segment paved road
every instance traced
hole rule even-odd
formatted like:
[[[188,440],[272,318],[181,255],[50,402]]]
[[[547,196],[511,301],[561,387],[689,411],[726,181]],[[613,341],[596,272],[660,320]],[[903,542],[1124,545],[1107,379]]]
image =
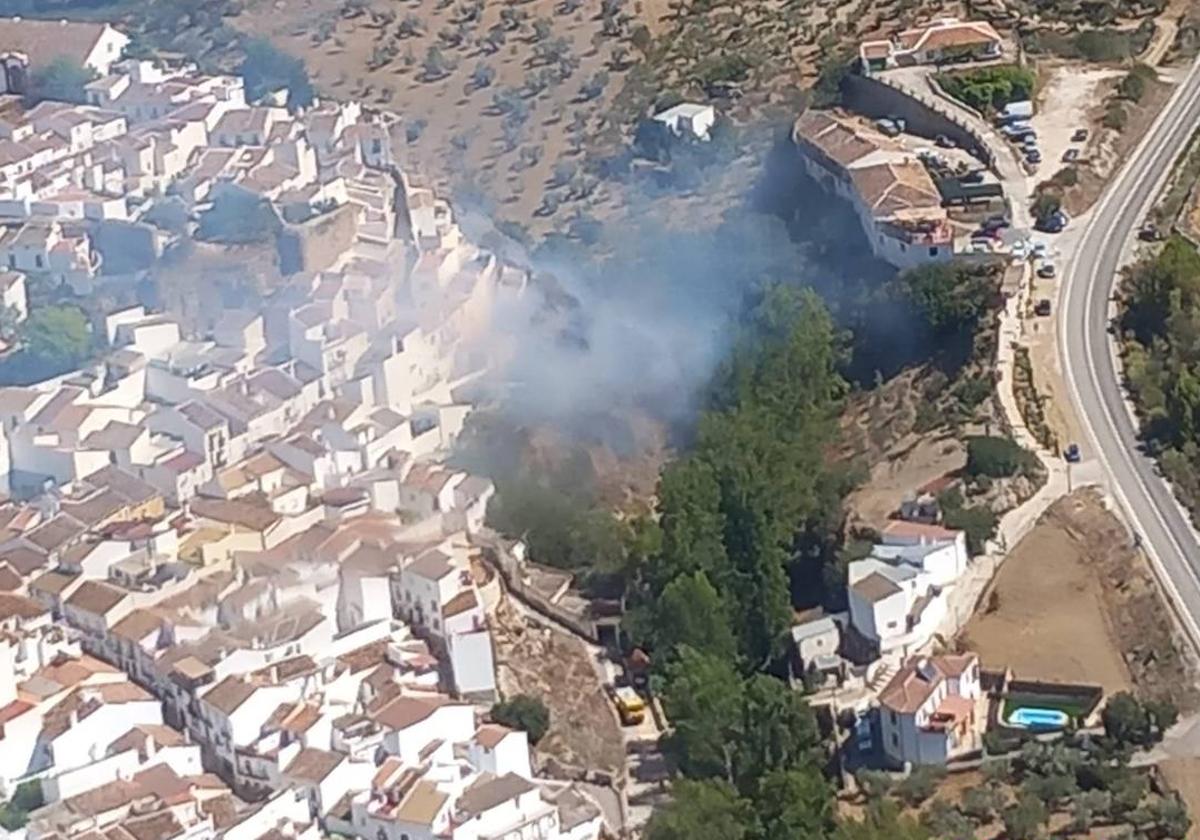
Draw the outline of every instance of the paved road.
[[[1154,198],[1158,195],[1174,161],[1200,123],[1200,61],[1191,68],[1169,104],[1110,185],[1089,220],[1060,291],[1058,333],[1065,378],[1079,418],[1090,440],[1080,441],[1084,458],[1098,461],[1109,486],[1152,557],[1194,641],[1200,644],[1200,547],[1197,536],[1163,480],[1157,474],[1152,461],[1139,453],[1135,422],[1127,410],[1107,329],[1112,315],[1111,300],[1118,271]]]

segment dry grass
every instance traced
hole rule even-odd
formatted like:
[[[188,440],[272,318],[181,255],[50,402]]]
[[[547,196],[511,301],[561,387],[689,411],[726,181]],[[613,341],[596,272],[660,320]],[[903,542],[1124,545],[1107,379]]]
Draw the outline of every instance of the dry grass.
[[[1197,697],[1191,668],[1180,653],[1173,623],[1143,556],[1133,550],[1126,528],[1105,508],[1097,492],[1088,488],[1058,501],[1008,556],[974,619],[967,626],[961,642],[979,653],[986,668],[1011,667],[1020,678],[1100,684],[1108,692],[1132,689],[1143,695],[1170,698],[1182,709],[1195,708]]]
[[[496,613],[493,627],[497,656],[498,683],[504,695],[529,694],[541,698],[551,712],[551,727],[536,749],[541,763],[549,759],[571,768],[614,774],[624,765],[625,757],[622,736],[612,708],[603,691],[600,680],[588,649],[577,639],[564,633],[532,624],[506,602],[502,602]]]

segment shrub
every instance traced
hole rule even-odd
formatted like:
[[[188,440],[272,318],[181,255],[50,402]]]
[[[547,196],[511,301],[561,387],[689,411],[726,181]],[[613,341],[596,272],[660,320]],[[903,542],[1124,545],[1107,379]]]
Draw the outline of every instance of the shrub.
[[[1011,477],[1021,471],[1026,466],[1028,455],[1018,444],[1008,438],[993,436],[977,436],[967,439],[967,459],[966,470],[972,476],[987,476],[995,478]]]
[[[978,110],[998,110],[1011,102],[1031,99],[1036,85],[1036,77],[1032,70],[1014,65],[1005,65],[960,72],[938,74],[936,78],[947,94]]]
[[[910,774],[897,785],[894,790],[895,795],[910,807],[917,807],[930,797],[936,790],[938,782],[945,776],[945,769],[926,766],[918,766]]]
[[[1106,128],[1117,131],[1122,131],[1125,127],[1128,120],[1128,115],[1124,108],[1117,102],[1114,101],[1109,104],[1102,119],[1102,125]]]
[[[491,710],[492,721],[526,732],[531,744],[537,744],[546,733],[550,725],[550,714],[548,709],[540,699],[527,695],[516,695],[510,699],[494,704]]]
[[[986,506],[979,505],[944,512],[944,521],[947,527],[965,531],[969,553],[973,555],[983,554],[987,541],[994,537],[997,529],[998,519],[996,513]]]

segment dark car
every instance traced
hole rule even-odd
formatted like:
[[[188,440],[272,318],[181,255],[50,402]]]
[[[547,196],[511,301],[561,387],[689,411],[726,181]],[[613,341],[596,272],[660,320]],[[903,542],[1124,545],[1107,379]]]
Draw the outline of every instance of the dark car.
[[[1070,141],[1078,143],[1087,141],[1089,137],[1089,131],[1085,128],[1080,128],[1075,130]]]
[[[998,230],[1010,227],[1011,223],[1007,217],[1002,215],[995,215],[986,219],[982,224],[982,228],[986,230]]]
[[[1035,222],[1035,229],[1040,232],[1051,233],[1060,233],[1067,227],[1067,217],[1061,211],[1052,214]]]
[[[1081,457],[1080,450],[1078,444],[1070,443],[1064,451],[1064,459],[1069,463],[1080,463]]]
[[[981,184],[984,180],[984,173],[980,170],[974,170],[959,176],[958,180],[963,184]]]
[[[1141,227],[1138,233],[1138,238],[1143,241],[1154,242],[1163,240],[1165,237],[1163,233],[1157,226],[1152,223],[1147,223]]]
[[[935,139],[935,143],[938,147],[945,148],[956,148],[956,142],[944,134],[938,134]]]
[[[1051,308],[1052,304],[1050,299],[1040,299],[1035,306],[1035,315],[1043,317],[1051,315]]]
[[[1064,152],[1063,161],[1067,163],[1071,163],[1077,161],[1080,156],[1080,150],[1077,148],[1070,148]]]

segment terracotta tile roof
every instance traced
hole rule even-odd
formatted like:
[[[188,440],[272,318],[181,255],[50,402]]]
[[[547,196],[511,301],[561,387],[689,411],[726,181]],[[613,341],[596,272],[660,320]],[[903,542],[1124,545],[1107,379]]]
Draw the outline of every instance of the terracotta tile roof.
[[[513,773],[498,778],[490,773],[485,773],[466,789],[455,804],[457,813],[468,819],[477,816],[536,788],[531,782]]]
[[[230,675],[201,696],[204,701],[228,716],[241,706],[256,690],[254,686],[241,677]]]
[[[343,753],[305,747],[297,754],[284,770],[286,776],[306,782],[317,783],[322,781],[348,757]]]
[[[945,679],[960,675],[979,659],[974,653],[948,656],[918,657],[909,660],[897,673],[879,695],[879,703],[897,714],[913,714],[923,706]]]
[[[478,601],[475,593],[473,589],[464,589],[447,601],[442,610],[444,618],[448,618],[466,612],[478,606]]]
[[[67,599],[66,604],[72,607],[98,616],[103,617],[127,597],[129,593],[100,581],[87,580]]]
[[[502,725],[492,723],[482,725],[474,736],[474,740],[486,749],[490,750],[495,748],[503,739],[515,731]]]
[[[112,627],[111,634],[138,643],[150,636],[159,632],[164,624],[164,620],[161,615],[150,610],[138,608],[132,611]]]
[[[455,569],[449,557],[440,551],[432,550],[414,560],[402,569],[404,573],[416,574],[429,580],[436,581],[454,573]]]
[[[904,591],[897,584],[878,573],[871,573],[853,584],[850,588],[868,602],[875,603]]]
[[[46,608],[32,599],[24,596],[7,593],[0,593],[0,621],[6,620],[10,618],[17,618],[28,619],[43,615],[47,612]]]
[[[442,706],[456,705],[450,699],[441,696],[419,697],[408,695],[397,697],[369,714],[375,721],[394,730],[403,730],[426,719]]]
[[[393,813],[396,820],[423,826],[431,826],[449,799],[449,795],[439,791],[433,783],[423,780],[413,786],[407,795]]]
[[[22,52],[28,55],[31,63],[35,66],[46,64],[61,56],[82,65],[96,46],[102,34],[108,28],[106,24],[61,20],[24,19],[19,17],[0,18],[0,50]]]

